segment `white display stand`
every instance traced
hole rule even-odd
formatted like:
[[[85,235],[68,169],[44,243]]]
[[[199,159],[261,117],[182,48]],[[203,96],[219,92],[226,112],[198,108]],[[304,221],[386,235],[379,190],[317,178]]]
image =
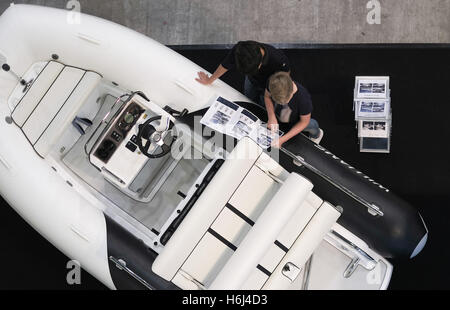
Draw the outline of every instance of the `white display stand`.
[[[355,79],[354,102],[355,119],[357,123],[358,136],[361,152],[390,153],[392,119],[392,114],[390,94],[390,78],[386,76],[371,77],[367,76],[357,76]]]

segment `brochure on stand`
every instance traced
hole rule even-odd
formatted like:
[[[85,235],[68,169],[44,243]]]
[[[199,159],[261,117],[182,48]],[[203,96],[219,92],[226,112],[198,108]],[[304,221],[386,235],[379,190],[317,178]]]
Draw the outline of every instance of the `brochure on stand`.
[[[390,101],[385,99],[384,100],[376,99],[361,99],[355,101],[355,117],[357,120],[361,118],[388,118],[390,114]]]
[[[389,77],[356,77],[355,95],[355,99],[367,99],[371,98],[384,99],[388,99],[390,96],[389,81]]]
[[[232,102],[229,101],[219,96],[212,104],[200,122],[204,125],[209,127],[214,130],[233,137],[239,140],[247,136],[251,138],[265,149],[269,148],[274,140],[280,139],[278,138],[284,134],[280,131],[272,131],[268,129],[265,124],[249,111]]]
[[[360,120],[358,126],[358,136],[360,137],[379,138],[388,138],[390,134],[390,125],[388,121],[386,120]]]

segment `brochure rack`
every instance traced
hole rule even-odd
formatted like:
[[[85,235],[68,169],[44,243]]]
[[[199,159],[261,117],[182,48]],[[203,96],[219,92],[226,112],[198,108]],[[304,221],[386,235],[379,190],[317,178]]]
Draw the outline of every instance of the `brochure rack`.
[[[390,153],[392,120],[392,114],[390,94],[390,85],[389,87],[390,78],[386,76],[377,77],[357,76],[355,79],[354,104],[355,118],[357,125],[359,143],[361,152]]]

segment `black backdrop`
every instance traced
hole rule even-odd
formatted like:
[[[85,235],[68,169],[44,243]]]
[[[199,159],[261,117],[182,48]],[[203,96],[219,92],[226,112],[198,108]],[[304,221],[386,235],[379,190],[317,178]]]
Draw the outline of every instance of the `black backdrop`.
[[[447,279],[450,274],[445,267],[450,258],[450,250],[447,245],[448,227],[450,223],[450,167],[447,144],[450,140],[450,101],[448,92],[450,88],[450,46],[367,46],[304,46],[300,48],[293,47],[284,50],[291,61],[293,78],[302,83],[311,92],[314,106],[313,117],[318,120],[325,133],[322,145],[347,162],[397,194],[419,209],[430,231],[428,242],[423,252],[413,260],[392,261],[394,268],[390,289],[450,289]],[[0,262],[3,266],[0,278],[0,289],[105,289],[100,283],[83,271],[81,286],[70,286],[66,284],[66,264],[68,259],[25,223],[5,202],[1,201],[0,214],[0,239],[1,249]],[[374,154],[360,153],[352,108],[354,77],[358,75],[374,75],[390,76],[393,117],[392,147],[390,154]],[[225,49],[218,47],[177,48],[177,51],[206,69],[212,72],[227,53]],[[237,89],[242,91],[243,77],[235,72],[229,72],[222,79]]]

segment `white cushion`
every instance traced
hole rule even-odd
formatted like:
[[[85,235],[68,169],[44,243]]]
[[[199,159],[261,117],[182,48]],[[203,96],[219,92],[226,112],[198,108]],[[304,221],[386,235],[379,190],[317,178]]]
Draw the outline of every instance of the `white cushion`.
[[[256,221],[277,191],[281,186],[259,168],[255,166],[250,171],[230,200],[230,204],[254,222]]]
[[[254,164],[263,151],[258,145],[248,138],[245,138],[241,140],[204,191],[186,217],[180,225],[152,266],[152,271],[168,281],[172,280],[187,258],[202,238],[205,233],[214,222],[242,181],[252,168]],[[245,156],[245,154],[252,154],[255,156]]]
[[[245,236],[251,228],[250,224],[245,221],[228,208],[224,208],[220,214],[211,227],[217,233],[235,246],[238,247]]]
[[[49,89],[63,69],[65,65],[55,62],[49,62],[48,64],[34,82],[32,86],[28,91],[23,98],[18,104],[13,112],[12,116],[16,124],[21,127],[25,124],[25,122],[39,103]]]
[[[306,227],[297,239],[292,247],[286,255],[263,287],[263,289],[270,289],[279,290],[288,289],[292,283],[290,279],[283,275],[282,270],[287,263],[292,263],[297,267],[302,268],[326,235],[330,230],[340,216],[342,214],[332,206],[325,202],[317,211]]]
[[[49,61],[22,99],[17,105],[12,114],[14,120],[22,129],[27,138],[33,146],[38,154],[45,157],[61,136],[66,128],[70,125],[80,109],[91,93],[98,84],[101,78],[99,74],[64,65],[57,62]]]
[[[220,290],[231,289],[241,289],[247,279],[275,241],[282,230],[288,221],[305,200],[313,187],[311,182],[298,174],[292,173],[284,183],[278,192],[274,195],[258,220],[242,242],[240,246],[224,267],[212,284],[210,288]]]
[[[259,264],[271,273],[273,272],[286,253],[279,247],[274,243],[270,246],[270,248],[269,249],[263,257]]]
[[[261,289],[269,278],[269,276],[264,273],[260,270],[256,268],[255,268],[248,278],[244,283],[241,288],[243,290],[254,290]]]
[[[102,78],[99,74],[92,72],[86,72],[82,79],[59,112],[46,129],[35,145],[35,150],[43,157],[45,157],[54,145],[56,141],[60,138],[65,128],[70,125],[80,109],[94,89],[95,89]]]
[[[305,201],[292,217],[286,225],[278,237],[277,240],[288,249],[291,248],[297,238],[307,225],[311,219],[323,202],[318,196],[311,192]]]
[[[34,145],[42,134],[50,124],[59,111],[66,103],[71,94],[81,80],[85,72],[82,70],[70,67],[65,67],[54,83],[39,103],[26,121],[23,127],[23,131],[28,138],[30,142]]]
[[[208,287],[226,262],[235,252],[218,239],[209,233],[206,233],[194,250],[183,265],[181,269],[182,270],[204,286],[204,287]]]

